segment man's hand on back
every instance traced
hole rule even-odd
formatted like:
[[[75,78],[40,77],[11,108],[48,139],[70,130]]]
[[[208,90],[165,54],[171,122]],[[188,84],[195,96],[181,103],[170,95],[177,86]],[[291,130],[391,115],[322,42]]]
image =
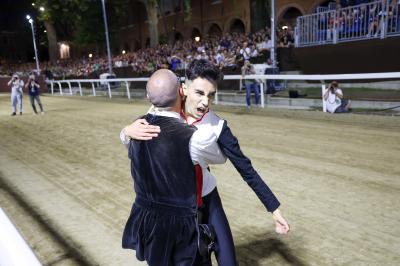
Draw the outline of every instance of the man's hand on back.
[[[160,127],[158,126],[151,125],[144,119],[139,119],[135,121],[130,125],[126,126],[123,130],[123,131],[126,136],[136,140],[150,140],[154,137],[157,137],[160,132]]]

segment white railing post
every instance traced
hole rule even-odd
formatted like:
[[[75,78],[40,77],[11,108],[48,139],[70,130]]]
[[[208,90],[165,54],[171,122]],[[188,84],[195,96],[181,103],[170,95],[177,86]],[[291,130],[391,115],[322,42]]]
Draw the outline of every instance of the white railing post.
[[[125,81],[126,86],[127,94],[129,101],[131,98],[129,89],[129,85],[128,81]]]
[[[338,13],[335,11],[334,12],[333,32],[333,42],[335,45],[338,41],[338,34],[337,25],[338,27],[337,23],[339,23]]]
[[[67,82],[69,87],[70,95],[73,95],[72,91],[71,82]]]
[[[107,80],[108,92],[109,94],[109,98],[112,98],[110,84]]]
[[[262,82],[259,83],[260,88],[261,100],[261,107],[264,108],[264,83]]]
[[[216,90],[214,101],[215,104],[219,104],[218,94],[218,90]]]
[[[93,82],[91,82],[92,86],[93,96],[96,96],[96,92],[95,87]]]
[[[62,89],[61,82],[58,82],[59,87],[60,91],[60,95],[63,95]]]
[[[82,93],[81,83],[79,81],[78,83],[80,94],[80,96],[83,96]]]
[[[53,95],[54,94],[54,90],[53,83],[54,82],[50,81],[51,87],[51,94]]]
[[[324,97],[326,90],[326,86],[325,81],[321,80],[322,85],[321,88],[322,96],[323,108],[323,112],[326,112],[326,102],[324,98]]]
[[[381,31],[380,38],[382,39],[386,38],[388,26],[389,8],[389,0],[384,0],[383,3],[385,3],[383,7],[381,13],[382,11],[381,22]]]

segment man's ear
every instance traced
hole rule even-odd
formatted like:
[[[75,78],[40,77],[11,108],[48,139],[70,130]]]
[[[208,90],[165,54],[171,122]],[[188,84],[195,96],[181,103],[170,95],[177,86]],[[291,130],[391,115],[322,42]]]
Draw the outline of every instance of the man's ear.
[[[188,89],[186,83],[187,82],[183,83],[182,84],[181,88],[182,92],[182,96],[187,96],[188,92]]]

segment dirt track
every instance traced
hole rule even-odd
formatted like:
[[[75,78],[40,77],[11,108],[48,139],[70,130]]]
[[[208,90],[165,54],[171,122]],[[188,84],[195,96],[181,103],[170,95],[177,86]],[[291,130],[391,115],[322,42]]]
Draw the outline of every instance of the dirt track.
[[[255,167],[282,202],[281,209],[293,228],[289,236],[283,237],[274,234],[271,218],[254,194],[236,172],[231,163],[211,168],[218,180],[218,187],[233,231],[240,265],[400,265],[400,251],[400,212],[398,208],[400,203],[400,117],[369,116],[363,115],[334,115],[304,111],[280,111],[272,110],[247,112],[243,109],[218,107],[220,116],[228,120],[230,126],[239,139],[243,150],[252,160]],[[135,101],[128,104],[126,100],[96,98],[42,97],[46,112],[45,116],[34,116],[26,98],[24,116],[10,117],[9,96],[0,95],[0,177],[5,184],[27,202],[34,212],[47,222],[49,227],[59,235],[72,250],[72,254],[84,254],[83,264],[132,265],[133,253],[120,249],[121,233],[134,197],[126,150],[119,142],[119,131],[126,124],[147,110],[147,103]],[[27,222],[15,216],[15,223],[25,227]],[[0,205],[7,211],[6,205],[8,201],[0,196]],[[41,249],[39,254],[47,254]]]

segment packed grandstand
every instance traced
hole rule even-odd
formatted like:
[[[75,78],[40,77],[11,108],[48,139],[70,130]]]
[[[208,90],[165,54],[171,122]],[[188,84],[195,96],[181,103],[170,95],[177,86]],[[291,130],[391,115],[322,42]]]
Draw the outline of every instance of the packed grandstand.
[[[400,34],[400,0],[382,0],[378,1],[360,0],[349,1],[345,0],[337,0],[328,2],[316,8],[315,13],[298,17],[293,25],[280,24],[276,29],[276,46],[280,48],[287,48],[339,43],[357,40],[380,39]],[[135,76],[144,76],[160,68],[168,68],[176,71],[183,70],[194,59],[208,59],[225,71],[233,70],[238,72],[245,59],[258,63],[265,63],[270,54],[272,46],[270,28],[266,27],[258,31],[247,34],[232,31],[218,36],[207,36],[201,39],[192,38],[184,40],[177,40],[172,44],[161,44],[156,47],[148,47],[134,51],[121,51],[119,55],[113,55],[112,62],[114,69],[129,69],[129,74]],[[49,79],[59,79],[75,77],[82,77],[98,78],[101,73],[107,72],[108,63],[106,56],[87,55],[83,58],[77,59],[60,59],[55,62],[41,62],[41,69]],[[4,61],[0,63],[0,76],[9,76],[15,73],[26,77],[35,67],[34,63],[15,62],[11,63]]]
[[[148,48],[115,56],[112,59],[114,68],[131,67],[133,72],[139,74],[152,72],[157,69],[164,68],[168,68],[174,70],[184,69],[187,64],[194,59],[208,59],[221,68],[235,68],[246,59],[268,55],[272,45],[270,38],[270,29],[267,28],[248,35],[233,32],[225,34],[222,39],[212,38],[212,37],[197,41],[193,39],[181,41],[176,41],[173,45],[163,44],[153,48]],[[77,60],[60,60],[55,63],[47,62],[42,62],[42,69],[54,78],[98,76],[107,71],[107,59],[105,55],[104,57],[88,58]],[[24,64],[3,64],[0,68],[0,75],[6,76],[16,72],[22,76],[27,76],[35,67],[34,63],[26,63]],[[289,47],[293,45],[293,30],[279,28],[277,32],[279,37],[279,47]]]

